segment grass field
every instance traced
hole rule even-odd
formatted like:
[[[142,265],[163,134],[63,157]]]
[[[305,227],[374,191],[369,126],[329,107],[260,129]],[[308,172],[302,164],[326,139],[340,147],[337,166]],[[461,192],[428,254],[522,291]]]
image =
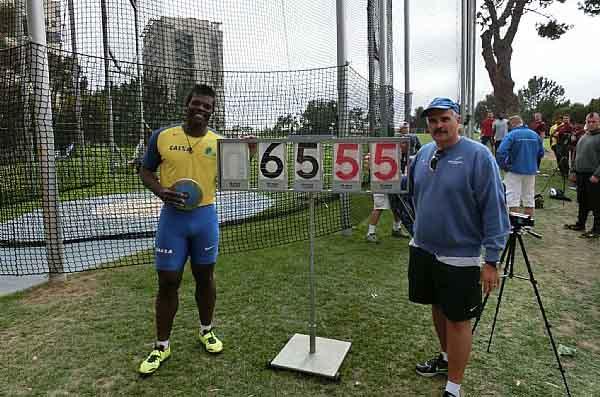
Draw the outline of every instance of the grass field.
[[[156,280],[152,266],[135,266],[71,275],[65,284],[49,284],[0,299],[0,337],[6,348],[0,369],[0,396],[111,396],[115,395],[224,396],[440,396],[445,380],[421,378],[414,373],[414,364],[438,351],[428,308],[407,302],[407,240],[389,237],[391,215],[385,212],[378,231],[382,243],[373,246],[365,242],[366,222],[359,224],[350,238],[333,234],[316,240],[317,306],[317,335],[352,342],[352,349],[342,365],[339,383],[291,372],[268,369],[266,365],[294,333],[308,333],[308,241],[261,250],[220,256],[217,272],[219,294],[215,324],[226,345],[224,353],[214,358],[203,351],[196,341],[197,323],[191,275],[186,272],[180,295],[180,305],[172,336],[173,356],[153,377],[142,379],[136,373],[137,364],[146,356],[153,342],[153,304]],[[578,233],[562,229],[564,223],[575,221],[576,203],[551,200],[546,195],[545,209],[537,211],[535,230],[544,235],[541,240],[525,235],[525,244],[557,344],[578,348],[574,357],[561,357],[573,396],[600,396],[600,242],[578,238]],[[467,396],[559,396],[566,395],[530,282],[513,278],[507,282],[491,353],[485,352],[497,293],[490,300],[474,340],[472,359],[463,386]],[[517,255],[515,271],[523,276],[526,271],[522,258]],[[551,174],[553,161],[544,160],[542,173]],[[549,184],[557,188],[563,183],[555,177]],[[538,177],[538,187],[546,186],[546,177]]]

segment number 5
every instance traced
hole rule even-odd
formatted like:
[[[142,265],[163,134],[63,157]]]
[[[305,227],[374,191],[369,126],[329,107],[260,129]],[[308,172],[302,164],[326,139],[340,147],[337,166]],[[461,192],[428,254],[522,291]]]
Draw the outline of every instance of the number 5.
[[[335,173],[336,177],[342,180],[346,181],[355,178],[359,170],[359,165],[355,158],[346,155],[346,151],[356,152],[358,148],[358,144],[352,143],[340,143],[337,150],[336,157],[336,164],[341,166],[339,168]],[[341,169],[343,164],[350,164],[351,170],[347,173],[342,172]]]
[[[390,168],[388,172],[386,173],[379,171],[374,172],[374,176],[380,180],[388,180],[394,177],[398,170],[398,165],[396,159],[392,157],[383,154],[384,150],[395,150],[397,146],[395,143],[377,143],[376,146],[375,153],[374,164],[380,166],[386,163],[389,164]]]

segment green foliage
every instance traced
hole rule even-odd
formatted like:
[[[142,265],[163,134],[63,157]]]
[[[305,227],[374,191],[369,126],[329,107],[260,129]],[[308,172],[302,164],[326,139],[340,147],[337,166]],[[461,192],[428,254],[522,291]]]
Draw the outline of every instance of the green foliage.
[[[301,128],[300,132],[303,134],[309,134],[326,135],[333,134],[337,128],[337,101],[333,100],[318,99],[309,101],[302,115],[301,122]]]
[[[415,128],[419,130],[422,130],[427,128],[426,120],[422,117],[421,116],[424,110],[424,106],[420,106],[415,109],[413,119],[411,125],[412,128]]]
[[[528,80],[527,85],[517,91],[522,115],[525,121],[533,118],[533,113],[537,112],[541,112],[544,120],[549,120],[557,107],[565,106],[569,103],[564,96],[565,92],[564,88],[556,82],[541,76],[534,76]]]
[[[600,15],[600,0],[585,0],[583,3],[579,2],[578,5],[579,9],[581,10],[586,14],[592,16],[596,16]]]
[[[478,126],[486,117],[488,112],[493,112],[494,114],[501,113],[505,114],[505,110],[499,108],[496,98],[493,94],[487,94],[485,98],[477,103],[474,114],[475,122]]]

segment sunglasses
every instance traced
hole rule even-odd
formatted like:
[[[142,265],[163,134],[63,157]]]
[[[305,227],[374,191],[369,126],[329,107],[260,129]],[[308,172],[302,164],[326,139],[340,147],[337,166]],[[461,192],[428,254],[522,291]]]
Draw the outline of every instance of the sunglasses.
[[[430,170],[433,172],[436,170],[437,166],[439,161],[442,156],[442,151],[438,149],[439,150],[436,150],[434,154],[430,160],[429,165]]]

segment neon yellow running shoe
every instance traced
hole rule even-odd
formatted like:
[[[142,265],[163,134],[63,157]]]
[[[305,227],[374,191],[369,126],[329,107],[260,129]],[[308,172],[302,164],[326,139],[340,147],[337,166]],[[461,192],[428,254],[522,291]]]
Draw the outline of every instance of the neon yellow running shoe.
[[[199,334],[199,340],[204,346],[207,352],[212,353],[220,353],[223,349],[223,343],[215,336],[214,330],[210,329],[212,330],[201,332]]]
[[[153,351],[149,355],[140,365],[138,370],[140,374],[145,375],[149,375],[153,373],[160,367],[161,363],[169,358],[171,354],[170,344],[164,351],[162,347],[155,346]]]

